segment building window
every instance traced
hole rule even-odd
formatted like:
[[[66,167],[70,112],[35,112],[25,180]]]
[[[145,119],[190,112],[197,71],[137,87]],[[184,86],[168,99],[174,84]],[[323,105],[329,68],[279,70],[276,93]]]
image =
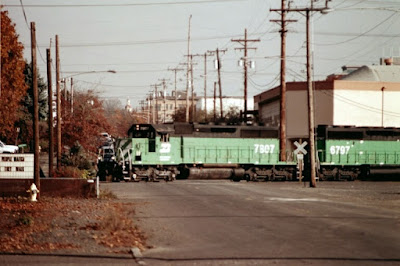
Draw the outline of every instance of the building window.
[[[19,172],[24,172],[24,167],[16,167],[16,171]]]
[[[5,172],[11,172],[12,171],[12,167],[5,167]]]

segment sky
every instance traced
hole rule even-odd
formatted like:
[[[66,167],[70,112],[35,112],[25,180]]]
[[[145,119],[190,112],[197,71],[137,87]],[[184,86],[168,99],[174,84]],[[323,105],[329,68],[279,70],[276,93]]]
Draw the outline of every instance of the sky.
[[[217,49],[227,49],[221,56],[221,70],[222,92],[223,96],[243,96],[243,68],[237,64],[243,55],[242,45],[231,40],[244,38],[245,28],[248,32],[248,38],[261,41],[249,43],[249,47],[257,48],[248,51],[249,60],[254,61],[255,67],[248,72],[248,98],[279,85],[280,79],[280,25],[269,20],[280,19],[280,14],[269,10],[281,8],[281,0],[53,0],[2,0],[2,4],[15,24],[19,39],[25,47],[24,57],[31,62],[29,22],[35,22],[38,47],[38,66],[42,77],[46,78],[46,49],[50,48],[55,63],[55,34],[59,37],[60,51],[61,77],[65,78],[73,76],[76,89],[96,91],[102,100],[119,100],[123,106],[128,98],[135,109],[154,89],[152,85],[161,83],[161,79],[167,79],[167,94],[171,93],[175,85],[173,68],[186,68],[188,46],[189,20],[190,24],[190,54],[201,54]],[[357,66],[378,64],[381,57],[400,56],[400,1],[390,0],[333,0],[329,2],[330,13],[312,12],[312,40],[314,80],[323,80],[328,75],[342,72],[341,67],[345,65]],[[288,24],[287,41],[287,81],[306,81],[306,22],[304,14],[290,11],[286,18],[297,21]],[[194,57],[194,89],[197,95],[204,96],[204,57]],[[217,72],[214,66],[215,56],[207,56],[207,95],[213,95],[213,84],[217,81]],[[186,90],[186,70],[177,72],[177,90]],[[311,0],[293,0],[290,5],[291,9],[309,7]],[[314,7],[325,7],[325,0],[314,1]],[[108,73],[112,69],[117,73]]]

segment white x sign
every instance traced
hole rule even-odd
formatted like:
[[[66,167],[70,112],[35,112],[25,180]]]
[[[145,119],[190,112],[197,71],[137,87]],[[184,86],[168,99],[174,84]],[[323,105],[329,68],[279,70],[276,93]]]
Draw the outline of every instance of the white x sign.
[[[294,144],[297,148],[294,152],[295,156],[296,155],[299,153],[306,155],[307,153],[307,152],[304,148],[307,144],[307,142],[306,141],[300,144],[299,142],[295,141]]]

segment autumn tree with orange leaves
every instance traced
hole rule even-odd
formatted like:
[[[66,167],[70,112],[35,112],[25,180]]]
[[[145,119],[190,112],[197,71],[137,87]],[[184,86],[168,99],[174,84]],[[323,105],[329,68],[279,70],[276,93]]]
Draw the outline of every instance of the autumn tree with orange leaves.
[[[15,126],[15,122],[19,119],[21,99],[25,96],[27,89],[24,76],[25,62],[23,56],[23,45],[18,40],[18,35],[15,29],[15,25],[9,17],[7,11],[1,11],[1,79],[0,112],[0,136],[1,140],[12,143],[17,133]]]
[[[80,145],[82,145],[84,149],[93,153],[96,153],[98,148],[98,143],[97,138],[101,132],[109,132],[111,128],[105,115],[103,106],[97,95],[93,91],[89,90],[90,91],[75,91],[74,95],[73,112],[71,112],[71,107],[68,101],[62,101],[62,106],[65,107],[62,128],[62,144],[71,147],[78,141]]]

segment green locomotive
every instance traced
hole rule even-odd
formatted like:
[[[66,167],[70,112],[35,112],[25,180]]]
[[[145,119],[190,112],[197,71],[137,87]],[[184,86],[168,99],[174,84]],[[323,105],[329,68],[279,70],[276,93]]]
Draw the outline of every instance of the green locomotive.
[[[320,126],[317,129],[317,153],[320,164],[318,169],[320,179],[343,180],[352,180],[361,178],[365,178],[372,174],[383,174],[400,173],[400,128],[358,127]]]
[[[240,126],[175,123],[176,124],[134,124],[128,132],[129,138],[117,140],[116,147],[117,157],[122,162],[125,178],[137,180],[156,180],[163,179],[168,181],[173,180],[177,177],[186,178],[191,174],[207,175],[212,172],[223,174],[229,173],[229,177],[236,181],[243,179],[250,180],[260,179],[265,180],[292,180],[295,176],[296,162],[279,162],[279,142],[277,129],[260,126]]]
[[[127,180],[144,180],[151,181],[162,180],[171,181],[177,178],[187,178],[195,175],[199,178],[209,178],[214,175],[230,178],[235,181],[246,180],[297,180],[297,162],[292,150],[286,154],[290,161],[283,162],[279,161],[279,132],[277,128],[257,126],[212,125],[198,124],[177,123],[173,124],[134,124],[128,132],[129,138],[116,140],[116,157],[119,162],[120,176]],[[316,171],[319,180],[352,180],[365,178],[372,174],[400,173],[400,129],[396,128],[346,127],[319,125],[316,131],[317,167]],[[309,164],[305,160],[304,167]]]

